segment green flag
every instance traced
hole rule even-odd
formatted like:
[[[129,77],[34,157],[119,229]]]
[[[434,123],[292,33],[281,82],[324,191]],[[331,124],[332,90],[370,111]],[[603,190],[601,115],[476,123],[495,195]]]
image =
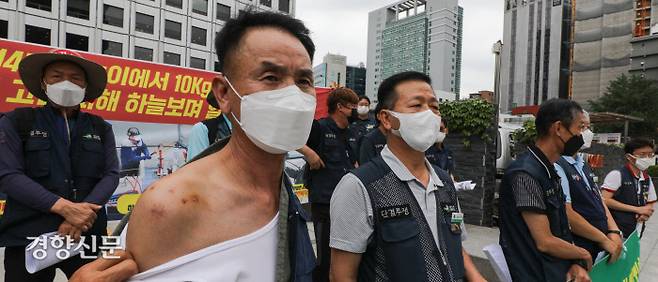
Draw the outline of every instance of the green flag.
[[[634,282],[639,281],[640,265],[640,251],[639,236],[637,231],[634,231],[624,243],[624,249],[622,254],[618,260],[613,264],[608,264],[607,261],[609,255],[599,262],[595,264],[590,274],[591,280],[594,282],[606,282],[610,281],[629,282]]]

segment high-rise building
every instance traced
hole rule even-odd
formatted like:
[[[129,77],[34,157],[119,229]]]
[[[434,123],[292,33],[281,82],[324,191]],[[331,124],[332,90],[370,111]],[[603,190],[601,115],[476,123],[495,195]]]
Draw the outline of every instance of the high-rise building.
[[[324,57],[322,63],[318,65],[313,68],[314,76],[314,85],[317,87],[346,86],[346,56],[327,53]]]
[[[587,107],[589,100],[595,100],[604,95],[610,82],[622,74],[627,74],[630,69],[631,48],[631,41],[634,37],[634,33],[638,36],[649,31],[649,11],[643,9],[643,3],[649,8],[650,0],[634,0],[616,1],[614,4],[598,0],[578,0],[576,6],[576,19],[574,31],[572,94],[572,99]],[[647,28],[643,29],[638,24],[644,25],[645,19]],[[635,21],[638,26],[634,31]]]
[[[396,73],[411,70],[426,73],[431,77],[435,91],[440,100],[453,100],[459,97],[461,68],[461,53],[463,10],[458,4],[458,0],[403,0],[380,8],[369,13],[366,88],[365,92],[375,103],[377,90],[382,80]]]
[[[632,44],[630,73],[639,75],[652,80],[658,81],[658,0],[648,1],[636,1],[636,13],[634,37],[630,44]],[[645,17],[651,15],[650,21]]]
[[[365,96],[366,80],[366,74],[367,72],[364,64],[361,63],[357,66],[347,66],[346,71],[346,82],[345,86],[355,91],[359,96]]]
[[[567,98],[569,94],[570,44],[572,13],[571,0],[505,0],[503,49],[501,61],[500,86],[500,108],[502,112],[509,112],[513,107],[539,104],[547,99],[559,97]]]
[[[213,41],[217,33],[228,19],[236,17],[245,10],[250,9],[261,11],[276,11],[294,15],[296,0],[99,0],[2,0],[0,4],[0,37],[9,39],[136,59],[202,69],[216,70],[217,62]]]

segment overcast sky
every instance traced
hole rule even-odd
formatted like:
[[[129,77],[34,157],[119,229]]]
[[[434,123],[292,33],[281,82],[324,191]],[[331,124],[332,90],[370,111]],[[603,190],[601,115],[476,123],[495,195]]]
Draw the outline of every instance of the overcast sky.
[[[394,2],[396,0],[296,0],[296,17],[304,21],[311,31],[313,39],[317,48],[314,60],[314,65],[319,64],[326,53],[335,53],[347,56],[347,63],[354,66],[360,62],[366,63],[367,54],[367,44],[368,12]],[[503,0],[459,0],[460,4],[464,9],[464,39],[463,44],[461,96],[465,97],[469,94],[481,90],[493,90],[494,60],[491,50],[493,43],[502,39],[503,25]]]

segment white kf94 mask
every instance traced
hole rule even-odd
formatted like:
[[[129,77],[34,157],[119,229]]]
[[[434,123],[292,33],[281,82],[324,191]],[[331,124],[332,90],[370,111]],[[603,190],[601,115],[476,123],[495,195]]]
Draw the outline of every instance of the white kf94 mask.
[[[232,113],[235,119],[250,140],[261,149],[272,154],[282,154],[302,148],[308,139],[315,113],[316,101],[315,97],[302,91],[295,84],[279,89],[267,91],[262,91],[243,96],[238,93],[228,79],[226,79],[231,88],[241,100],[240,120]]]

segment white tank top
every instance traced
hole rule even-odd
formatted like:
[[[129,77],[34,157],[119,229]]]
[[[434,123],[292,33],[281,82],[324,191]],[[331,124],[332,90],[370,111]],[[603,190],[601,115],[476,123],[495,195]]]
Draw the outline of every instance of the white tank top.
[[[137,274],[127,281],[145,281],[172,282],[189,281],[226,282],[230,281],[259,282],[274,281],[278,235],[277,229],[278,223],[278,212],[269,223],[253,233],[234,239],[216,244],[172,260],[141,273]],[[128,226],[127,226],[122,234],[124,238]]]

